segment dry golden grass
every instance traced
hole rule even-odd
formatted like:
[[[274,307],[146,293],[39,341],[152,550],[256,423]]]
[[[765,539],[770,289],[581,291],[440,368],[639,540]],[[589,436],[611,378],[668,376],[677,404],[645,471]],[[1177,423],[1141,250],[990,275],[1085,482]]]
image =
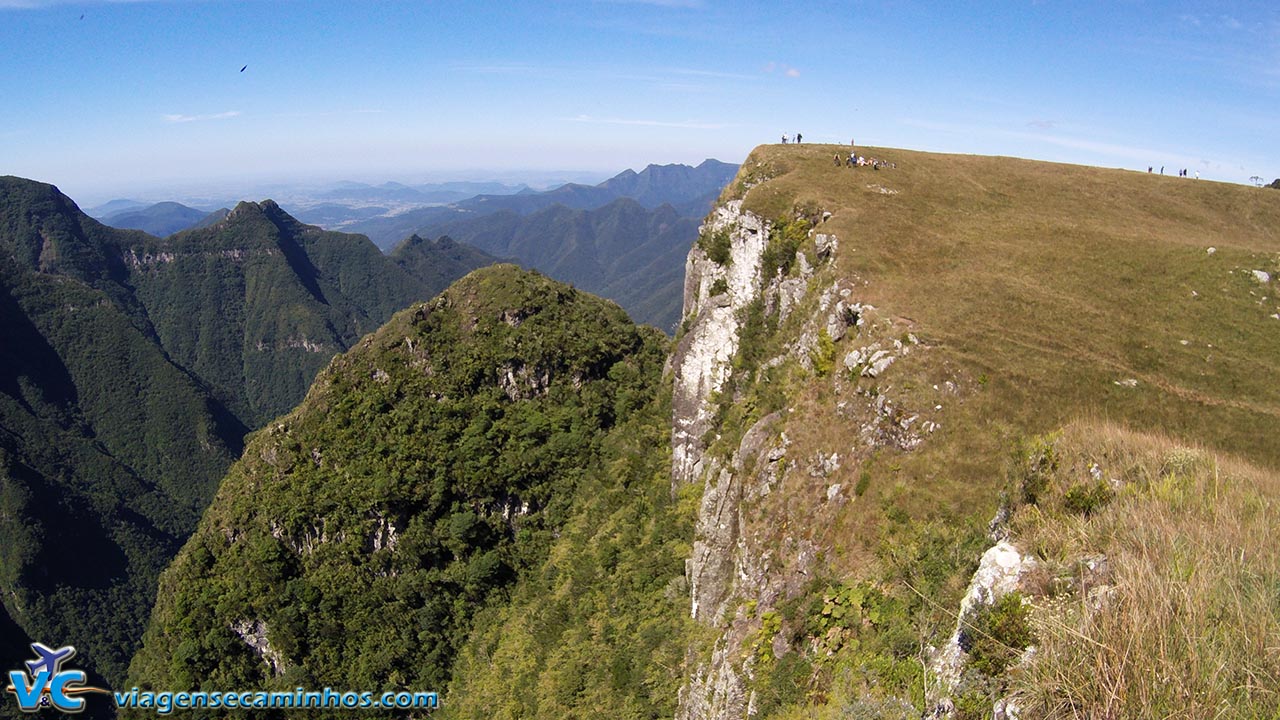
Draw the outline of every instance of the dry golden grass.
[[[978,539],[1008,486],[1009,457],[1020,441],[1065,427],[1055,488],[1039,508],[1023,508],[1016,518],[1019,543],[1050,560],[1044,586],[1060,594],[1039,600],[1040,659],[1015,680],[1028,717],[1280,717],[1280,654],[1280,478],[1280,382],[1280,279],[1261,285],[1250,270],[1280,271],[1280,192],[1126,171],[995,158],[860,147],[862,153],[897,163],[896,170],[833,168],[834,145],[758,147],[744,164],[741,179],[724,192],[766,218],[786,217],[804,205],[833,213],[818,230],[841,238],[836,264],[819,270],[811,289],[843,278],[858,287],[851,300],[873,304],[887,326],[846,337],[837,344],[836,374],[849,350],[911,331],[923,344],[877,379],[818,377],[800,372],[786,380],[788,461],[804,463],[816,453],[840,452],[841,468],[825,478],[798,471],[748,513],[748,530],[769,538],[802,535],[824,550],[828,570],[840,578],[895,578],[901,556],[928,568],[933,582],[920,630],[933,643],[954,626],[953,610],[978,554],[957,545]],[[837,412],[838,403],[866,402],[855,390],[890,397],[904,413],[940,424],[914,451],[865,448],[857,433],[865,417]],[[1086,554],[1107,554],[1116,586],[1106,612],[1087,613],[1083,599],[1060,588]],[[1095,463],[1127,488],[1103,510],[1085,519],[1062,509],[1063,496]],[[778,332],[768,356],[794,340],[816,308],[811,297]],[[838,482],[847,501],[827,501],[827,489]],[[864,495],[850,496],[864,474],[869,478]]]
[[[1018,679],[1018,692],[1028,716],[1050,718],[1168,718],[1275,717],[1280,710],[1280,474],[1186,446],[1166,436],[1133,433],[1109,424],[1074,424],[1057,445],[1063,461],[1051,484],[1050,495],[1037,506],[1020,509],[1014,525],[1017,540],[1037,549],[1060,574],[1070,576],[1080,558],[1101,553],[1108,557],[1111,589],[1075,587],[1061,595],[1038,601],[1039,648],[1035,660]],[[1093,463],[1122,485],[1114,501],[1088,518],[1061,511],[1057,504],[1068,485],[1089,478],[1087,466]]]
[[[1045,433],[1087,415],[1235,453],[1263,466],[1280,467],[1280,442],[1262,429],[1280,425],[1280,319],[1280,280],[1261,286],[1248,271],[1280,269],[1280,193],[1263,189],[1126,171],[992,157],[932,154],[889,148],[859,148],[860,153],[897,163],[897,169],[834,168],[831,145],[765,145],[753,151],[739,177],[759,180],[747,190],[737,181],[726,190],[726,197],[743,196],[746,208],[768,217],[785,217],[799,206],[815,206],[833,214],[818,230],[840,237],[837,266],[819,274],[819,280],[858,279],[855,300],[871,304],[925,341],[928,348],[898,363],[883,379],[861,383],[888,392],[903,410],[940,423],[941,429],[914,453],[883,452],[872,458],[851,452],[856,428],[833,412],[838,398],[814,384],[797,392],[788,426],[796,456],[838,451],[849,460],[829,482],[855,483],[864,468],[873,478],[861,512],[845,513],[827,535],[848,548],[874,535],[878,513],[889,502],[917,517],[952,518],[994,512],[1008,450],[1020,438]],[[869,340],[850,336],[838,344],[838,358]],[[949,379],[959,386],[955,395],[933,390]]]

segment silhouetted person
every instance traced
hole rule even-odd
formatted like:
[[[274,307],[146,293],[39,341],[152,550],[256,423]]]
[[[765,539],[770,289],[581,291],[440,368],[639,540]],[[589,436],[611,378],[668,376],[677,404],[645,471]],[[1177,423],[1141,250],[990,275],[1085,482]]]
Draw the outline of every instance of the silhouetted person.
[[[801,133],[797,133],[796,137],[795,135],[795,140],[796,144],[800,144],[802,141],[802,135]]]

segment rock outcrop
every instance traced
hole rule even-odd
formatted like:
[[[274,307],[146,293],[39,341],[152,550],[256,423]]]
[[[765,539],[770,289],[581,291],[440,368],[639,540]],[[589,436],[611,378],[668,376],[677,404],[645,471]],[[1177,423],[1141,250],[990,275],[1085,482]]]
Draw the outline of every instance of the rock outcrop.
[[[715,209],[702,228],[702,235],[727,231],[730,242],[727,262],[719,263],[709,257],[702,247],[695,245],[687,259],[684,295],[684,321],[689,328],[682,338],[671,360],[674,372],[672,485],[678,486],[690,483],[702,476],[705,446],[702,437],[711,427],[713,397],[722,387],[730,372],[730,363],[737,350],[742,311],[761,294],[761,261],[768,238],[769,224],[763,219],[741,209],[741,201],[731,201]],[[712,293],[718,286],[727,288],[724,292]]]

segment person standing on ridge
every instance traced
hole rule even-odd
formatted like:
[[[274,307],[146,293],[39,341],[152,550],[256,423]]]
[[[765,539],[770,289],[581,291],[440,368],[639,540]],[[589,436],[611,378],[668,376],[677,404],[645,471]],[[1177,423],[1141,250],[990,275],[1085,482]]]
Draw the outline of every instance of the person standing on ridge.
[[[788,140],[787,136],[784,133],[781,138],[781,143],[783,144],[787,144]]]
[[[795,137],[795,140],[796,144],[800,144],[802,140],[802,135],[801,133],[797,133]]]

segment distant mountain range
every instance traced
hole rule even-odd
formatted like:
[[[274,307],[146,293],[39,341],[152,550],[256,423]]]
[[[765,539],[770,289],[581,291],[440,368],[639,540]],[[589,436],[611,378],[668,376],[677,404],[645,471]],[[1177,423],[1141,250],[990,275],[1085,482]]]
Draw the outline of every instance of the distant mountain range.
[[[696,238],[701,217],[683,216],[668,203],[649,210],[633,199],[623,197],[598,208],[583,210],[556,204],[523,216],[509,209],[478,216],[461,215],[428,227],[427,234],[444,235],[502,257],[511,257],[554,278],[616,301],[626,309],[634,320],[673,333],[681,311],[685,255]]]
[[[481,195],[444,207],[429,207],[353,223],[344,227],[346,231],[364,233],[380,247],[387,248],[412,233],[435,235],[437,229],[462,218],[505,211],[526,215],[557,205],[573,209],[588,210],[602,207],[620,198],[631,198],[644,208],[653,209],[668,203],[682,216],[701,217],[710,209],[711,204],[736,173],[739,166],[709,159],[694,167],[683,165],[649,165],[639,173],[628,170],[595,186],[568,183],[550,191],[509,195]]]
[[[679,315],[684,255],[694,240],[699,222],[739,166],[709,159],[694,167],[679,164],[650,165],[638,172],[629,169],[597,185],[568,183],[546,192],[498,182],[461,182],[411,185],[389,182],[377,186],[346,181],[296,201],[291,213],[298,221],[365,235],[386,252],[411,236],[438,238],[447,236],[495,255],[505,257],[618,302],[637,320],[673,333]],[[217,222],[229,211],[223,209],[211,214],[170,201],[145,207],[135,201],[117,200],[95,209],[109,226],[144,230],[159,237]]]
[[[224,208],[212,214],[216,216],[207,223],[203,222],[211,216],[210,212],[194,208],[175,202],[161,202],[146,207],[129,209],[103,216],[100,221],[115,228],[141,230],[155,236],[164,237],[179,231],[213,222],[224,217],[228,210]]]
[[[620,303],[637,322],[650,324],[673,334],[680,315],[685,254],[696,238],[698,226],[718,195],[736,173],[739,166],[708,159],[696,167],[681,165],[649,166],[639,173],[629,170],[595,186],[571,184],[546,192],[499,196],[483,195],[445,207],[433,207],[348,224],[345,229],[366,234],[382,248],[410,234],[449,237],[504,257]]]
[[[341,202],[406,203],[439,204],[461,201],[482,194],[504,195],[532,191],[526,184],[511,185],[495,182],[457,182],[410,185],[394,182],[388,182],[378,186],[347,182],[336,188],[316,195],[320,199]]]
[[[241,203],[208,226],[158,238],[139,231],[113,229],[89,217],[52,185],[0,176],[0,387],[0,633],[6,638],[0,652],[26,652],[25,643],[35,640],[75,644],[80,665],[120,683],[154,595],[156,577],[191,530],[223,473],[240,452],[245,434],[297,404],[320,369],[404,306],[433,297],[453,280],[495,258],[449,241],[411,240],[387,256],[362,236],[331,232],[300,223],[270,201]],[[5,653],[0,666],[19,667],[20,657]]]

